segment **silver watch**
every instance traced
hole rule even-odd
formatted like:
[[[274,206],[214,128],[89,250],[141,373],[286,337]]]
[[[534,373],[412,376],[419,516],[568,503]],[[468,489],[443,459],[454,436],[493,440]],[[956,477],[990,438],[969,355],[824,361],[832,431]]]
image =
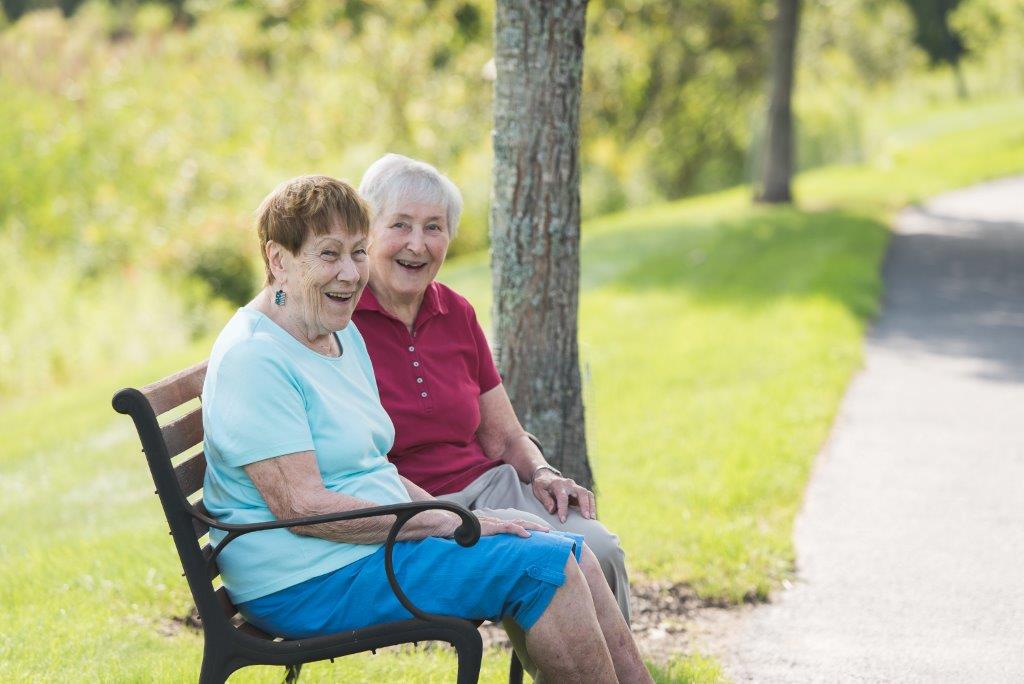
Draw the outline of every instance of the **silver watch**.
[[[537,474],[542,470],[549,470],[561,478],[563,476],[561,471],[552,466],[548,464],[538,466],[533,472],[530,480],[531,484],[536,478]]]

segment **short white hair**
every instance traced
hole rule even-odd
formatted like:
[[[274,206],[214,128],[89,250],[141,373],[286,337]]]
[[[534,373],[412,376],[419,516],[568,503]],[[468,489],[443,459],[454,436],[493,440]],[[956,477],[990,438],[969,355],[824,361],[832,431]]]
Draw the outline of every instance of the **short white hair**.
[[[388,153],[370,165],[363,176],[358,190],[363,199],[369,204],[374,221],[385,212],[395,209],[399,204],[409,201],[429,202],[439,204],[445,208],[448,232],[452,240],[456,236],[463,205],[461,193],[454,183],[430,164],[397,154]]]

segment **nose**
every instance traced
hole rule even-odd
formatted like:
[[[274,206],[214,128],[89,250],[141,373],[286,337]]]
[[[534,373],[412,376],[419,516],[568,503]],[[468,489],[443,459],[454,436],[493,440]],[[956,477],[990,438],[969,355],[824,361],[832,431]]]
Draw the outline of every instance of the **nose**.
[[[407,242],[407,249],[413,253],[418,254],[422,252],[424,248],[424,237],[422,229],[417,227],[410,231]]]
[[[357,282],[360,278],[359,266],[350,256],[341,260],[336,278],[339,282]]]

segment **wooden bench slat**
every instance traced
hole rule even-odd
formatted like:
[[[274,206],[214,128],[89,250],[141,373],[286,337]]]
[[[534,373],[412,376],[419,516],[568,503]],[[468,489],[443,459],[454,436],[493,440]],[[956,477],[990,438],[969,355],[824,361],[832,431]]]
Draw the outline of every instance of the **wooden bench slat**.
[[[160,415],[168,410],[200,396],[208,364],[207,360],[142,388],[141,392],[148,400],[156,415]]]
[[[200,407],[163,427],[161,430],[168,450],[168,454],[171,458],[200,443],[203,439],[202,409]]]
[[[236,628],[243,632],[255,637],[270,641],[274,641],[276,638],[255,626],[243,620],[237,624]]]
[[[203,487],[204,478],[206,470],[206,464],[204,452],[200,452],[175,466],[174,471],[183,494],[186,498],[198,491]]]
[[[225,587],[221,586],[214,593],[226,616],[229,619],[233,617],[238,613],[237,609],[232,602]]]

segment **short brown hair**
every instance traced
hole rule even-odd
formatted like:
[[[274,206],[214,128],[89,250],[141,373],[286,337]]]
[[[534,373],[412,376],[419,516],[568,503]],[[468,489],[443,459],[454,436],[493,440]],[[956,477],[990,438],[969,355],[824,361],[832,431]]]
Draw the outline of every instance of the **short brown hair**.
[[[265,246],[272,240],[286,248],[294,255],[310,235],[325,235],[336,225],[340,223],[344,230],[351,235],[367,235],[369,227],[369,209],[353,187],[344,181],[324,175],[305,175],[283,182],[262,201],[256,213],[257,230],[268,284],[273,281]]]

